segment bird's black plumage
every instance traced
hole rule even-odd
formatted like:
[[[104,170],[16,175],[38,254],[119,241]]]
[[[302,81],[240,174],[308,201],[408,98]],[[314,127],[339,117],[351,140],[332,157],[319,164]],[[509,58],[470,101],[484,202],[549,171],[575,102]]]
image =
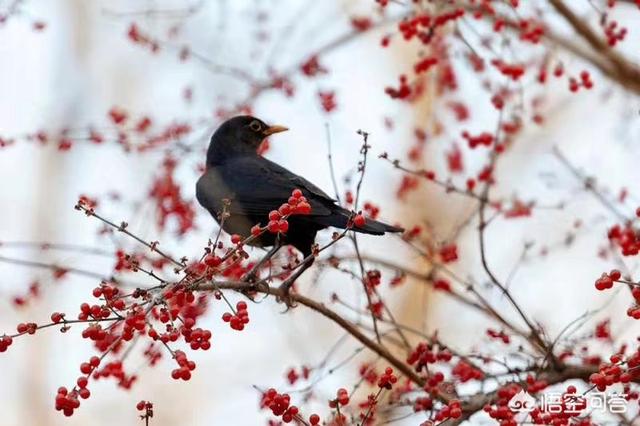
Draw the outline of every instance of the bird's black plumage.
[[[213,134],[207,154],[206,172],[197,182],[196,195],[199,202],[219,223],[225,199],[230,201],[228,208],[229,217],[221,224],[227,233],[249,236],[252,225],[259,224],[264,227],[269,221],[268,216],[272,210],[277,210],[291,195],[293,190],[300,189],[311,206],[311,213],[307,215],[293,215],[288,218],[289,226],[287,233],[279,236],[279,243],[293,245],[307,257],[311,254],[317,231],[327,227],[346,228],[352,213],[338,205],[336,201],[312,183],[258,154],[258,148],[266,136],[287,129],[280,126],[269,126],[260,120],[250,116],[237,116],[226,121]],[[401,232],[403,229],[368,219],[364,226],[352,228],[356,232],[379,235],[389,232]],[[276,234],[266,232],[251,244],[264,247],[276,245]]]

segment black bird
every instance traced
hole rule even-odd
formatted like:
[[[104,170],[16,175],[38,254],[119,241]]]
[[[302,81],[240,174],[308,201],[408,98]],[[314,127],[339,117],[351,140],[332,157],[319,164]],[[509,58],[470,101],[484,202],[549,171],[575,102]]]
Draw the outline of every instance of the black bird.
[[[352,212],[336,204],[336,201],[312,183],[258,154],[257,150],[265,138],[275,133],[286,131],[286,126],[269,126],[259,119],[249,116],[236,116],[223,123],[212,135],[206,158],[206,171],[196,184],[196,196],[200,204],[206,208],[227,233],[247,236],[251,235],[251,227],[257,224],[264,226],[269,222],[268,214],[285,203],[295,189],[300,189],[312,208],[310,214],[288,216],[289,228],[286,233],[276,234],[267,231],[250,244],[261,247],[273,246],[263,261],[271,257],[283,245],[292,245],[302,253],[305,259],[304,264],[282,284],[281,289],[285,299],[294,280],[313,263],[312,248],[317,232],[327,227],[346,229],[353,216]],[[403,229],[367,218],[365,225],[351,228],[356,232],[381,236],[386,232],[402,232]],[[226,209],[230,216],[221,221],[225,198],[231,202]],[[257,265],[251,272],[257,271]]]

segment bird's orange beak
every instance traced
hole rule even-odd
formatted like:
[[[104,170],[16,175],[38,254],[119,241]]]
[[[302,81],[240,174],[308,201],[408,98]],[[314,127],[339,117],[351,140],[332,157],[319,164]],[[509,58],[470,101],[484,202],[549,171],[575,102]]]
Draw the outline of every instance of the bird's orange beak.
[[[263,135],[268,136],[276,133],[283,132],[289,130],[287,127],[278,125],[272,125],[274,126],[270,126],[263,131]]]

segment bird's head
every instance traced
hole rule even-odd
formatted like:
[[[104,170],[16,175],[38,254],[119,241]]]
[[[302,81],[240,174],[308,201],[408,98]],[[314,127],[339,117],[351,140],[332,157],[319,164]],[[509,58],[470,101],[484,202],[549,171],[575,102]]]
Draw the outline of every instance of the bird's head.
[[[246,116],[237,116],[227,120],[214,132],[207,156],[207,161],[210,165],[217,160],[227,158],[235,155],[250,154],[255,154],[263,140],[270,135],[288,130],[286,127],[277,125],[268,125],[256,117]]]

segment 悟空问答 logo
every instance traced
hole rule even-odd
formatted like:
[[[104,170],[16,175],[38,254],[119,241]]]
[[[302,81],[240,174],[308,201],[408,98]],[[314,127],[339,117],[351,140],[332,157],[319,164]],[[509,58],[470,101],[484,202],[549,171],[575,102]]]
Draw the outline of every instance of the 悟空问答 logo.
[[[536,399],[529,394],[523,390],[522,390],[512,397],[508,404],[508,406],[512,411],[517,413],[524,412],[530,412],[534,410],[536,406]]]

